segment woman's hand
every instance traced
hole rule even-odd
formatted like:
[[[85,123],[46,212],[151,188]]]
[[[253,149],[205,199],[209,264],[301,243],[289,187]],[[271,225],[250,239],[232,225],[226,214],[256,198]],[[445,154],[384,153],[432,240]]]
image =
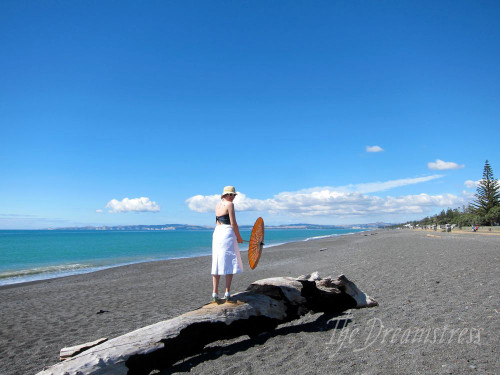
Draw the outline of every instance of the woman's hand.
[[[237,242],[240,243],[240,244],[244,242],[241,236],[238,236],[237,238]]]

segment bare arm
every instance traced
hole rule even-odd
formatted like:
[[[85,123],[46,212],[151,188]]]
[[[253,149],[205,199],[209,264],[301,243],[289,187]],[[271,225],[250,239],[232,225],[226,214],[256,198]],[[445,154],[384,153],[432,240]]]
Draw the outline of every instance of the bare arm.
[[[232,202],[228,202],[227,205],[229,215],[230,219],[231,225],[236,236],[238,244],[239,243],[243,243],[243,240],[239,232],[239,228],[235,217],[234,205]]]

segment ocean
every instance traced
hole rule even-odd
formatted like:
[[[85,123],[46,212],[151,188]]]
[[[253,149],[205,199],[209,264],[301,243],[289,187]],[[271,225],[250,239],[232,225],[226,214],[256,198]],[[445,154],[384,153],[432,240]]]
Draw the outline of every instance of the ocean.
[[[70,231],[44,230],[0,230],[0,285],[6,285],[91,272],[122,265],[179,258],[185,258],[211,254],[212,230],[188,231],[184,230],[162,231]],[[300,241],[308,241],[326,237],[350,234],[362,231],[358,229],[267,229],[265,233],[265,248],[285,243]],[[250,231],[242,230],[241,234],[244,239],[250,239]],[[248,243],[240,244],[240,251],[248,250]]]

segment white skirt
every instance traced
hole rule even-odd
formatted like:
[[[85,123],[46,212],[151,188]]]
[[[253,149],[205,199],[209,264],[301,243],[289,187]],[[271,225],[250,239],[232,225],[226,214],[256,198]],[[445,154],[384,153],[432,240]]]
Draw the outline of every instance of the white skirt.
[[[212,268],[211,275],[221,275],[241,273],[243,270],[243,266],[236,237],[232,227],[229,225],[221,224],[223,225],[216,225],[213,235],[212,250]]]

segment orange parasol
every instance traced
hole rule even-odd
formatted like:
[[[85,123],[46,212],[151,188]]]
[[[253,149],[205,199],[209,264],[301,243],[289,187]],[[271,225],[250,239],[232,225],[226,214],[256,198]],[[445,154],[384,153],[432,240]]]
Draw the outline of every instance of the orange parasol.
[[[249,243],[248,255],[249,263],[251,269],[255,269],[258,263],[261,256],[262,251],[264,244],[264,222],[261,216],[256,221],[253,227]]]

